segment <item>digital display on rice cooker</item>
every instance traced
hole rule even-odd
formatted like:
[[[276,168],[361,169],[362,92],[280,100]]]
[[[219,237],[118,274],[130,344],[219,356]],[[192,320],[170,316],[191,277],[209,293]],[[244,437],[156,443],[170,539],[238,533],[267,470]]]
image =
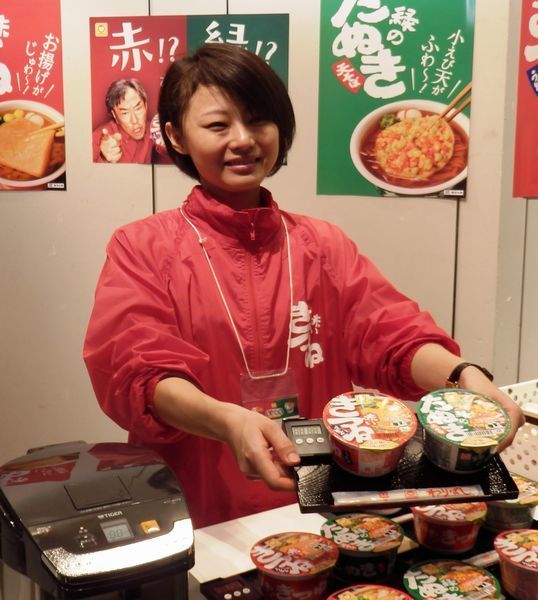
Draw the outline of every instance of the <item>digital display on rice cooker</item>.
[[[113,543],[133,538],[134,535],[126,519],[117,519],[119,520],[110,521],[100,524],[102,530],[108,543]]]

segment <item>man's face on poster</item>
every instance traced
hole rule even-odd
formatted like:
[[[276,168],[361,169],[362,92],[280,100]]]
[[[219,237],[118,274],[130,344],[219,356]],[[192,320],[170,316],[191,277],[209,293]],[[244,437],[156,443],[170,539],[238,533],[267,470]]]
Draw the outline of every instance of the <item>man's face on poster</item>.
[[[119,127],[135,140],[140,140],[144,137],[146,129],[147,106],[144,101],[134,89],[129,87],[123,98],[112,110],[114,117]]]

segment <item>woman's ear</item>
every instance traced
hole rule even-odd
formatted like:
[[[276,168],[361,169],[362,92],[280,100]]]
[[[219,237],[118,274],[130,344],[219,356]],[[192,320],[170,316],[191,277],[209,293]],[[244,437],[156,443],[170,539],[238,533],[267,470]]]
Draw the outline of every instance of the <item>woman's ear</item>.
[[[165,127],[165,132],[173,147],[178,153],[183,154],[188,154],[189,152],[180,140],[171,122],[166,122]]]

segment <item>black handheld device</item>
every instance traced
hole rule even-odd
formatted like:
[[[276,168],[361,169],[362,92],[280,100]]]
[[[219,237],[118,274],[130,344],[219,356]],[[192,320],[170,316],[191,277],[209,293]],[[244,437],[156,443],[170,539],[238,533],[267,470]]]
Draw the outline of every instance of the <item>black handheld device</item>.
[[[302,464],[322,464],[331,462],[331,447],[328,433],[321,419],[307,419],[300,417],[290,417],[283,420],[283,428],[288,438],[292,441],[299,456]]]

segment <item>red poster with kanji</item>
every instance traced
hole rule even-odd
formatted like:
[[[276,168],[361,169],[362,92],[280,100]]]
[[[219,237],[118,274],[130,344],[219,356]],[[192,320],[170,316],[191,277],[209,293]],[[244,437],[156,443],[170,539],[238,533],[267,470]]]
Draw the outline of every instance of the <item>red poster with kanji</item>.
[[[0,190],[24,190],[65,189],[65,140],[62,63],[62,46],[60,0],[18,0],[14,2],[4,2],[0,9]]]
[[[538,197],[538,120],[536,116],[538,109],[538,2],[534,0],[522,0],[522,15],[519,51],[519,63],[514,165],[513,194],[516,197]]]
[[[90,19],[91,83],[92,87],[92,132],[93,161],[103,163],[136,163],[169,162],[160,132],[157,110],[159,91],[164,74],[173,60],[187,51],[187,21],[185,16],[135,16],[129,17],[99,17]]]

